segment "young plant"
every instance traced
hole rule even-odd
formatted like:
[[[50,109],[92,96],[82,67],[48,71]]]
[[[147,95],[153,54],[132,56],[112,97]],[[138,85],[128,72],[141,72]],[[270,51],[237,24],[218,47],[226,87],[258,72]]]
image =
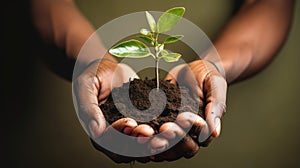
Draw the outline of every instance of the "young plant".
[[[169,52],[164,49],[166,43],[167,44],[176,42],[184,36],[182,35],[176,35],[167,37],[163,42],[159,42],[159,35],[170,30],[179,22],[183,15],[185,11],[185,7],[176,7],[168,10],[162,14],[159,18],[157,22],[155,20],[153,16],[149,12],[145,11],[147,21],[149,25],[150,30],[144,28],[140,30],[140,34],[138,37],[146,42],[154,48],[154,53],[151,52],[149,47],[139,40],[133,39],[126,41],[120,43],[112,47],[109,51],[110,54],[118,57],[141,58],[149,56],[153,57],[155,61],[155,71],[157,86],[157,90],[159,87],[159,62],[161,58],[168,62],[173,62],[178,61],[182,54]]]

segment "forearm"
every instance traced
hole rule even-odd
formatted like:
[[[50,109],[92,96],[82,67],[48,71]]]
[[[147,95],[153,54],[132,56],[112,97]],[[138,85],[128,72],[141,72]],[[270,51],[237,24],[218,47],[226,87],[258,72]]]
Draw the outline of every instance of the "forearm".
[[[83,45],[94,32],[95,31],[91,24],[87,20],[80,12],[72,0],[32,0],[32,12],[35,25],[39,34],[46,43],[53,44],[57,47],[64,50],[68,58],[75,61]],[[87,54],[86,57],[88,58],[81,58],[82,64],[87,64],[91,62],[89,61],[100,57],[96,53],[100,53],[105,50],[101,43],[99,39],[95,42],[95,46],[90,49],[95,51],[89,51],[89,53],[93,53],[95,54]],[[114,58],[109,55],[104,55],[110,59],[114,60]]]
[[[266,66],[274,57],[286,39],[289,29],[293,12],[293,0],[258,0],[254,2],[245,2],[245,3],[240,10],[229,22],[224,28],[214,43],[217,50],[221,58],[226,75],[226,79],[229,84],[235,81],[242,80],[258,72]]]

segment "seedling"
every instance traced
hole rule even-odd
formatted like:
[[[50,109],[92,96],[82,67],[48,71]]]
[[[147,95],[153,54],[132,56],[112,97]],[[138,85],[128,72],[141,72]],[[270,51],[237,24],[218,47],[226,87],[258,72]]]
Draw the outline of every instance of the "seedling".
[[[157,89],[159,89],[159,62],[161,58],[168,62],[174,62],[178,61],[182,54],[170,52],[164,49],[166,44],[174,43],[181,39],[184,35],[179,35],[169,36],[162,42],[159,41],[159,35],[166,32],[170,30],[179,22],[183,15],[185,11],[185,7],[176,7],[168,10],[162,14],[159,18],[157,22],[155,20],[153,16],[147,11],[145,12],[147,21],[149,25],[150,29],[142,28],[140,31],[140,35],[137,37],[148,43],[148,44],[154,48],[154,53],[151,52],[149,47],[139,40],[133,39],[126,41],[120,43],[116,45],[109,49],[109,53],[117,57],[140,58],[151,56],[155,59],[155,73],[156,79]]]

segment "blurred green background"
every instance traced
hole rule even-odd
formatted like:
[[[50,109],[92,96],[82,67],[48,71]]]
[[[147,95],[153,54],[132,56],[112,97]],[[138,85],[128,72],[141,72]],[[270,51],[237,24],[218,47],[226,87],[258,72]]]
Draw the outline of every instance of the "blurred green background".
[[[168,167],[172,168],[187,167],[241,167],[269,167],[276,168],[289,167],[293,168],[300,167],[300,136],[299,132],[300,126],[300,103],[300,76],[299,72],[300,54],[300,23],[300,2],[296,1],[294,17],[291,31],[285,44],[274,61],[264,70],[252,78],[229,87],[227,103],[227,112],[223,119],[223,129],[220,137],[214,141],[209,147],[201,149],[197,155],[191,159],[181,159],[175,162],[151,163],[144,164],[136,163],[135,167]],[[8,96],[4,100],[2,114],[6,114],[1,119],[4,124],[1,128],[2,133],[1,144],[4,148],[4,159],[16,167],[106,167],[123,167],[130,168],[129,164],[116,164],[93,148],[77,117],[73,106],[71,88],[71,83],[57,76],[48,69],[40,59],[27,60],[26,48],[30,39],[22,29],[22,24],[12,23],[8,18],[7,23],[11,26],[7,31],[14,36],[4,35],[8,46],[6,57],[1,67],[1,88],[2,96]],[[95,0],[76,0],[77,5],[96,28],[115,18],[133,12],[148,10],[162,11],[175,6],[185,6],[187,10],[185,17],[199,26],[212,40],[227,21],[235,9],[235,1],[212,0],[194,1],[184,1],[180,0],[164,1],[154,0],[150,1],[132,0],[125,1],[113,0],[103,2]],[[12,41],[10,37],[14,37],[20,40]],[[18,15],[10,19],[18,19]]]

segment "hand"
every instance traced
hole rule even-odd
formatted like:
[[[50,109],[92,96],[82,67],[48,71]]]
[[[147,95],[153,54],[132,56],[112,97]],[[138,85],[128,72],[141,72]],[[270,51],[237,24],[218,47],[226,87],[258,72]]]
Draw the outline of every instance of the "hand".
[[[205,120],[198,115],[191,112],[183,112],[178,115],[176,122],[169,122],[162,125],[159,130],[162,136],[153,138],[150,143],[152,148],[155,150],[159,150],[164,151],[174,138],[183,138],[181,141],[171,148],[160,154],[150,157],[154,161],[168,160],[169,161],[176,160],[182,157],[189,158],[194,156],[198,151],[200,146],[207,146],[212,140],[220,135],[221,127],[221,118],[226,109],[226,99],[227,85],[226,81],[218,71],[216,67],[210,62],[203,60],[198,60],[192,62],[187,65],[180,65],[171,70],[165,79],[169,80],[173,83],[180,81],[184,83],[189,87],[195,98],[199,102],[200,106],[205,106]],[[193,125],[195,137],[191,137],[183,130],[192,127]]]
[[[107,127],[105,118],[99,106],[99,102],[103,101],[110,93],[113,87],[117,87],[128,81],[129,78],[136,77],[135,73],[132,69],[127,66],[123,64],[117,64],[116,62],[105,59],[93,62],[85,71],[74,80],[74,85],[73,89],[76,101],[78,115],[81,120],[86,127],[86,130],[89,134],[94,147],[101,151],[109,157],[114,161],[118,163],[126,163],[136,159],[116,154],[104,148],[97,144],[97,142],[101,137],[101,142],[112,142],[112,140],[116,140],[114,134],[115,130],[122,132],[128,135],[148,137],[152,136],[154,134],[154,130],[150,126],[146,125],[138,125],[136,121],[130,118],[123,118],[116,121],[111,125]],[[145,162],[150,160],[147,158],[138,158],[138,161]],[[120,147],[126,150],[124,143],[119,141]]]

